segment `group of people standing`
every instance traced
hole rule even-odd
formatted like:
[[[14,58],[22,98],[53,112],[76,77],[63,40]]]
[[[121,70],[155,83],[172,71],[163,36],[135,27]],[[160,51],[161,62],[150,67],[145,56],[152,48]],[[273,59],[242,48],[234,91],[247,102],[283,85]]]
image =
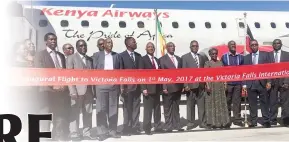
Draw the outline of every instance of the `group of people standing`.
[[[214,129],[219,128],[229,128],[232,124],[244,127],[245,125],[241,116],[241,94],[242,90],[248,93],[250,117],[249,126],[253,127],[257,126],[257,116],[258,105],[257,96],[259,96],[263,120],[262,125],[267,128],[277,124],[277,119],[279,99],[281,100],[282,116],[284,126],[289,126],[289,98],[288,93],[289,78],[282,78],[280,79],[268,79],[249,81],[219,82],[172,84],[140,84],[121,85],[117,84],[111,85],[81,85],[59,86],[46,86],[36,87],[42,103],[36,107],[41,108],[38,112],[43,113],[53,113],[53,136],[54,140],[64,140],[68,138],[71,140],[93,139],[104,140],[110,137],[115,138],[120,138],[122,134],[127,136],[139,134],[142,132],[139,120],[141,101],[141,95],[143,95],[143,104],[144,110],[143,125],[143,129],[147,135],[151,135],[152,124],[151,123],[152,116],[154,116],[154,131],[159,132],[184,131],[181,126],[179,109],[181,94],[187,94],[187,130],[193,129],[198,125],[202,128]],[[227,66],[252,65],[260,64],[285,62],[289,61],[289,53],[281,50],[282,44],[281,40],[277,39],[273,41],[273,46],[274,50],[271,52],[265,52],[259,51],[257,40],[251,40],[250,45],[252,53],[244,56],[236,52],[236,43],[233,41],[228,42],[229,52],[225,54],[218,61],[218,50],[214,48],[209,50],[210,59],[206,56],[198,53],[199,49],[199,45],[197,41],[193,40],[190,44],[190,52],[180,57],[174,54],[175,50],[175,46],[173,42],[168,42],[166,45],[167,54],[159,58],[154,57],[155,48],[153,42],[147,42],[146,49],[147,54],[143,56],[135,51],[137,48],[136,40],[132,37],[127,37],[124,42],[127,49],[121,53],[117,53],[113,51],[113,42],[110,38],[98,40],[99,51],[95,53],[90,57],[86,55],[87,51],[87,42],[79,39],[76,43],[76,53],[74,53],[74,47],[70,44],[63,45],[63,54],[55,50],[57,46],[57,36],[52,33],[47,33],[44,38],[46,45],[45,49],[37,52],[33,61],[33,67],[42,68],[77,69],[91,70],[95,69],[102,70],[136,69],[165,69],[188,68],[211,68]],[[123,102],[123,129],[121,133],[117,132],[119,99]],[[96,135],[91,132],[92,124],[92,116],[93,104],[96,104],[97,131]],[[161,124],[161,107],[160,98],[162,95],[165,123],[164,127]],[[41,124],[42,131],[50,131],[50,122]],[[79,127],[79,116],[82,111],[83,131]],[[195,105],[198,105],[198,116],[200,123],[195,120]],[[231,119],[231,111],[233,111],[233,116]]]

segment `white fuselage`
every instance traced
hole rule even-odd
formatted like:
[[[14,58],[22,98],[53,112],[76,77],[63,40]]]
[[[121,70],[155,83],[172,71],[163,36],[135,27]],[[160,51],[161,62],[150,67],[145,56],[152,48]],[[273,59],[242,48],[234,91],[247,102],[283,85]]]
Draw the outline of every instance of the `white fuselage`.
[[[60,51],[63,44],[70,43],[75,46],[76,40],[81,39],[87,40],[88,46],[88,55],[92,55],[93,53],[98,51],[97,42],[98,38],[105,38],[109,37],[113,39],[114,45],[113,50],[117,52],[121,52],[125,50],[124,40],[126,36],[133,36],[137,42],[137,52],[146,55],[145,48],[147,42],[151,41],[156,43],[155,32],[156,34],[156,26],[154,9],[138,9],[102,8],[80,7],[69,7],[43,6],[33,7],[32,12],[29,6],[25,8],[25,16],[37,30],[37,48],[42,50],[45,46],[43,38],[46,33],[53,32],[58,36],[58,44]],[[283,42],[284,46],[283,50],[289,51],[285,46],[289,46],[289,37],[279,37],[289,34],[289,12],[246,11],[188,10],[177,10],[159,9],[157,13],[162,24],[162,28],[167,42],[174,42],[176,46],[176,50],[175,54],[180,56],[190,51],[189,45],[192,40],[198,40],[200,47],[200,51],[206,52],[211,47],[226,44],[231,40],[235,40],[238,45],[244,45],[245,41],[244,35],[245,29],[239,27],[239,22],[244,22],[244,12],[248,13],[246,21],[250,28],[254,38],[258,40],[260,45],[270,45],[275,38],[280,38]],[[260,23],[260,28],[255,28],[255,22]],[[39,22],[44,26],[46,20],[48,26],[40,27]],[[121,28],[119,24],[123,24],[125,21],[126,27]],[[145,28],[139,28],[138,25],[143,23]],[[210,24],[211,28],[206,28],[205,23]],[[83,28],[82,24],[86,25],[88,21],[89,26]],[[276,25],[276,29],[271,27],[271,23]],[[102,21],[108,22],[108,27],[104,27],[106,23]],[[222,23],[227,26],[222,29]],[[175,24],[178,23],[178,27],[174,29]],[[64,22],[61,20],[66,20],[68,24]],[[160,52],[158,45],[157,52]],[[64,27],[60,26],[62,22]]]

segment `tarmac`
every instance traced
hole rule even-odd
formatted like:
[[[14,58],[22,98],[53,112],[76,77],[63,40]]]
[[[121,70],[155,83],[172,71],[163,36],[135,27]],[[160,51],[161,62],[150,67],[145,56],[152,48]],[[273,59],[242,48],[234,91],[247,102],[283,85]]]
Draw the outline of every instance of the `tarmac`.
[[[187,124],[186,115],[186,106],[184,102],[180,105],[181,124],[186,131],[182,132],[174,131],[170,133],[153,133],[153,135],[145,135],[143,131],[142,134],[138,135],[127,136],[123,136],[119,139],[108,138],[108,139],[104,141],[139,141],[137,142],[148,141],[288,141],[289,135],[289,128],[285,127],[281,127],[279,122],[277,126],[273,126],[270,128],[263,128],[260,124],[255,128],[246,128],[232,125],[230,129],[222,130],[218,129],[214,130],[209,130],[197,127],[189,131],[186,130],[186,122]],[[120,105],[118,119],[118,130],[121,131],[123,122],[123,113],[122,104],[120,101]],[[96,133],[96,114],[94,108],[93,117],[93,124],[92,133]],[[23,136],[23,133],[22,136],[17,136],[17,141],[24,142],[27,140],[27,136]],[[144,121],[143,120],[143,107],[141,107],[140,122]],[[164,122],[163,108],[161,105],[162,117],[162,122]],[[242,114],[245,114],[244,108],[245,104],[242,104]],[[80,126],[82,129],[82,120],[80,114]],[[279,112],[278,117],[282,116],[281,115],[281,108],[279,108]],[[261,117],[261,110],[259,109],[258,116]],[[95,142],[99,140],[89,141],[82,141],[85,142]],[[182,100],[186,100],[186,96],[182,96]],[[196,120],[197,118],[197,110],[196,106]],[[247,109],[247,115],[249,112]],[[247,107],[248,110],[248,104]]]

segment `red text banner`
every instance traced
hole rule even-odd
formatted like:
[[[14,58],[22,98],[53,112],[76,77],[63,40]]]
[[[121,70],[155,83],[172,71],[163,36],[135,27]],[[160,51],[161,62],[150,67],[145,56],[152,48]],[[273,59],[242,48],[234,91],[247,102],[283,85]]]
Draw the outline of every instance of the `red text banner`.
[[[279,63],[275,64],[266,64],[258,65],[222,67],[218,68],[184,69],[169,69],[149,70],[145,69],[129,70],[80,70],[74,69],[72,70],[66,69],[22,68],[13,68],[9,71],[11,75],[6,82],[13,86],[38,86],[61,85],[92,85],[115,84],[159,84],[182,83],[207,82],[217,82],[236,81],[253,80],[275,78],[280,78],[289,77],[289,63]]]

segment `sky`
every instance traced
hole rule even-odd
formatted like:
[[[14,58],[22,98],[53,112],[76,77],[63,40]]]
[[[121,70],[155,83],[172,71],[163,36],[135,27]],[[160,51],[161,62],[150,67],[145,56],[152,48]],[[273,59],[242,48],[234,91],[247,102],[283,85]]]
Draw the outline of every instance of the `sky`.
[[[37,1],[33,1],[33,5],[38,5],[61,6],[67,6],[90,7],[110,7],[111,4],[115,4],[116,9],[117,8],[145,8],[156,9],[154,8],[161,9],[180,9],[203,10],[233,10],[268,11],[288,11],[289,9],[289,1]],[[30,4],[32,2],[20,2],[22,3],[26,3]]]

